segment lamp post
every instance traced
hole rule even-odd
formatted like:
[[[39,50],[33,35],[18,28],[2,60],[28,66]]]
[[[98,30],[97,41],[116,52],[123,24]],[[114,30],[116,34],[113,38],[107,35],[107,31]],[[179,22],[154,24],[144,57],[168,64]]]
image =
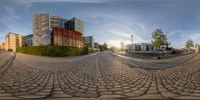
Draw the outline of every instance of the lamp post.
[[[131,44],[133,44],[133,35],[131,35]]]
[[[135,36],[131,35],[131,43],[130,48],[131,46],[131,53],[133,50],[133,37]]]

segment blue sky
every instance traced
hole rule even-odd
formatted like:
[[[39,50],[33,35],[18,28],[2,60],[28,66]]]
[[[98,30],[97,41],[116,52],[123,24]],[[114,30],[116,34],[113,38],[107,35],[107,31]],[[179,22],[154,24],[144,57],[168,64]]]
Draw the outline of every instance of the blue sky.
[[[111,46],[119,46],[121,41],[126,43],[130,43],[130,39],[131,35],[134,35],[133,43],[151,42],[151,33],[157,28],[161,28],[167,36],[169,41],[173,47],[179,48],[184,46],[186,40],[191,39],[196,43],[200,43],[200,0],[1,0],[0,7],[0,42],[4,41],[5,35],[10,32],[20,33],[24,35],[31,34],[32,32],[32,15],[39,13],[48,13],[52,15],[62,16],[69,19],[75,16],[79,18],[84,21],[85,25],[85,36],[91,35],[94,36],[95,41],[100,43],[107,42]]]

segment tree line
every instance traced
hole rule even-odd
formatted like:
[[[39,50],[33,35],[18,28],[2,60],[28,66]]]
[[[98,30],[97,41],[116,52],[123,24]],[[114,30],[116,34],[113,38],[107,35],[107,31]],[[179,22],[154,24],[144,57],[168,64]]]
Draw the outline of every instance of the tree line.
[[[152,32],[152,43],[155,49],[157,50],[161,48],[161,46],[165,46],[166,48],[167,50],[168,48],[168,46],[172,44],[168,42],[167,37],[162,30],[163,29],[157,28],[156,30]],[[194,47],[194,44],[192,40],[190,39],[188,39],[185,44],[185,47],[188,48]]]

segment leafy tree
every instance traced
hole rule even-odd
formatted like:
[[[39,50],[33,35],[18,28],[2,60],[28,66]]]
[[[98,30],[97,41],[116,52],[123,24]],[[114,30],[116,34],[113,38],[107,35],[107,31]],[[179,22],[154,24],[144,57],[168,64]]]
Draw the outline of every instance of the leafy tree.
[[[186,46],[185,44],[186,48],[188,48],[195,46],[194,45],[192,40],[190,39],[186,41]]]
[[[108,50],[108,48],[107,43],[104,43],[103,46],[104,50]]]
[[[152,32],[152,40],[153,38],[152,42],[153,46],[157,49],[161,48],[160,47],[160,46],[165,45],[166,45],[167,49],[169,44],[170,43],[168,43],[166,35],[163,33],[161,29],[156,29],[156,30]]]
[[[105,44],[99,46],[100,50],[101,51],[108,50],[107,43],[103,43]]]
[[[92,47],[91,43],[85,43],[85,47],[92,48]]]

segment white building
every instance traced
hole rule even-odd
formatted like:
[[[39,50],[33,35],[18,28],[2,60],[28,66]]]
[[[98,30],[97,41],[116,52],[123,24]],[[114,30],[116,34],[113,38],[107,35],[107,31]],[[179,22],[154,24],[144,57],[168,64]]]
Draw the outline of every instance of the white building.
[[[153,45],[149,43],[139,43],[137,44],[131,44],[127,45],[125,49],[126,49],[127,52],[136,51],[152,51],[153,49]]]

